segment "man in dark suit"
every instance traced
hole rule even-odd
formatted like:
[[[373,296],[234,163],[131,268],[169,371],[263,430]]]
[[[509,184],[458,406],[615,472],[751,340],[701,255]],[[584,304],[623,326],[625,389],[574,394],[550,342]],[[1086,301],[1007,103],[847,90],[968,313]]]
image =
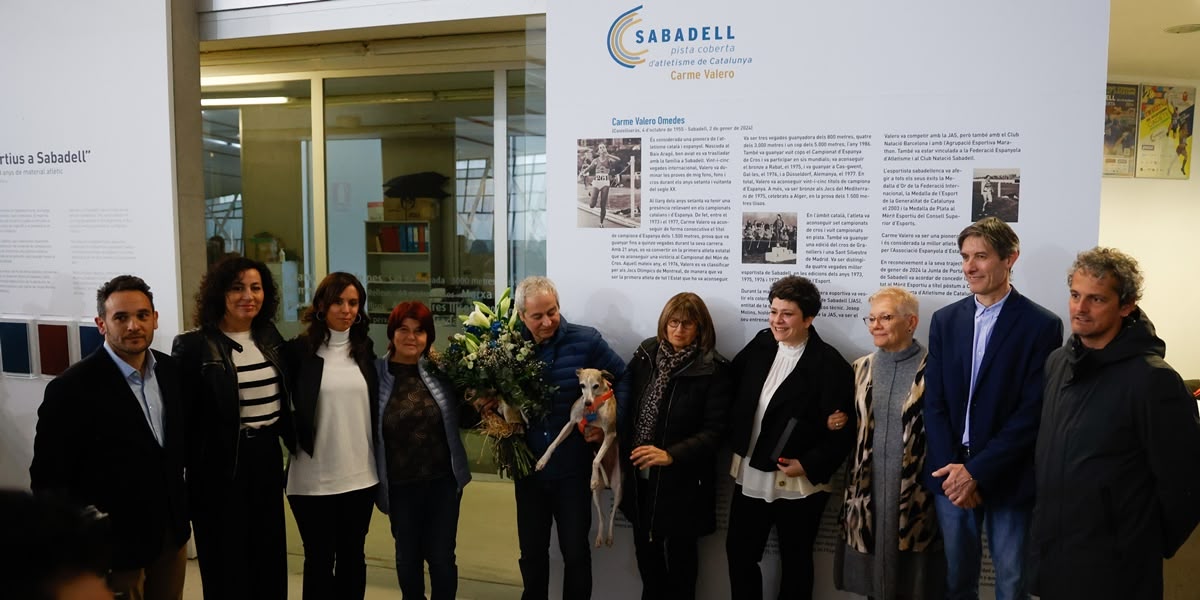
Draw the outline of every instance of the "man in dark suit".
[[[172,357],[149,349],[158,322],[150,289],[141,278],[126,275],[114,278],[98,289],[96,324],[105,338],[104,346],[68,369],[47,386],[39,413],[30,474],[34,493],[58,495],[80,506],[91,506],[109,516],[111,532],[113,570],[108,579],[112,590],[134,600],[181,599],[186,563],[185,543],[189,537],[184,480],[185,439],[178,370]]]
[[[925,420],[928,444],[925,484],[934,493],[937,516],[944,536],[947,562],[947,599],[977,598],[981,556],[981,529],[986,525],[996,578],[996,600],[1028,598],[1024,564],[1034,495],[1033,457],[1042,403],[1044,363],[1049,354],[1063,343],[1063,327],[1059,317],[1018,293],[1011,283],[1011,270],[1019,255],[1019,238],[1005,222],[989,216],[965,228],[958,237],[963,272],[973,295],[936,311],[931,321],[926,375]]]

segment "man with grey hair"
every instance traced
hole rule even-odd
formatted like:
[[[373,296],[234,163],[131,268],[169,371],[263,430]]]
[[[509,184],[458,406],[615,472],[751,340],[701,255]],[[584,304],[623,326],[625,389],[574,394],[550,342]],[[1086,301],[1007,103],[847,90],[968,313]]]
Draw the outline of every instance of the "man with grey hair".
[[[1185,542],[1200,519],[1200,426],[1196,406],[1179,375],[1164,361],[1165,345],[1138,304],[1144,282],[1136,260],[1116,249],[1097,247],[1078,254],[1068,276],[1071,338],[1047,360],[1045,393],[1035,458],[1037,497],[1033,528],[1032,555],[1039,567],[1034,586],[1044,600],[1067,598],[1161,598],[1163,594],[1162,565]]]
[[[593,451],[588,442],[600,442],[604,435],[599,429],[588,427],[583,434],[572,433],[557,449],[545,468],[516,481],[515,488],[520,555],[519,564],[524,586],[522,600],[540,600],[548,597],[549,573],[549,548],[551,525],[556,524],[564,565],[562,598],[586,599],[591,597],[592,580],[588,534],[591,521],[591,499],[590,480]],[[537,345],[538,358],[546,363],[545,379],[557,388],[548,417],[530,424],[525,438],[534,456],[541,456],[569,419],[571,407],[580,394],[576,369],[589,368],[605,370],[612,374],[619,419],[623,417],[630,398],[624,363],[594,328],[567,322],[560,314],[558,293],[553,283],[547,277],[531,276],[518,283],[514,299],[523,328],[522,334]],[[489,399],[479,404],[485,409],[495,404]]]

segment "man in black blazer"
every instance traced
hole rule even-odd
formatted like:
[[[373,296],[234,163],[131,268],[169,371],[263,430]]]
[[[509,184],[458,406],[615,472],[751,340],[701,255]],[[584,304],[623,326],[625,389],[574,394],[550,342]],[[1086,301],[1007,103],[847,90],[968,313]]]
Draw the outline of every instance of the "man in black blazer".
[[[39,413],[30,474],[34,493],[54,494],[80,506],[90,506],[109,516],[113,563],[108,585],[129,599],[181,599],[186,563],[185,544],[189,536],[184,477],[185,440],[178,371],[173,358],[150,349],[158,319],[149,287],[138,277],[123,275],[110,280],[98,290],[96,324],[105,338],[104,346],[74,365],[47,386]]]
[[[1010,282],[1011,270],[1019,255],[1019,238],[1005,222],[989,216],[965,228],[958,237],[964,275],[973,295],[936,311],[931,321],[927,363],[924,418],[928,443],[925,484],[934,494],[936,512],[945,541],[947,564],[947,599],[977,598],[981,556],[981,528],[986,525],[996,578],[996,600],[1028,599],[1025,563],[1034,493],[1033,455],[1041,410],[1046,357],[1063,343],[1063,325],[1057,316],[1017,292]]]

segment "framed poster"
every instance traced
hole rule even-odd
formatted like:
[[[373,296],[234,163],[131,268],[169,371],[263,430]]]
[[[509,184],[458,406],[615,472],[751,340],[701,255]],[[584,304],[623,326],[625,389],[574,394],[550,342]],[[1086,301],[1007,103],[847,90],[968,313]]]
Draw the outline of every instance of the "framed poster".
[[[1104,146],[1103,175],[1110,176],[1131,177],[1135,175],[1138,121],[1138,102],[1139,86],[1135,84],[1107,83],[1104,129]]]
[[[1190,173],[1191,143],[1196,91],[1195,87],[1142,85],[1139,113],[1138,148],[1136,155],[1137,177],[1187,179]]]

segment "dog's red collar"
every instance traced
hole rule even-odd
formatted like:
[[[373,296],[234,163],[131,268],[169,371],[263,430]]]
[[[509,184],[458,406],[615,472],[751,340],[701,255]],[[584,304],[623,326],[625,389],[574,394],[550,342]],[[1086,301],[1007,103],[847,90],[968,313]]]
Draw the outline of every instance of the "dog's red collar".
[[[577,425],[579,432],[583,434],[588,424],[596,418],[595,414],[600,406],[606,401],[613,397],[613,390],[610,388],[607,392],[594,399],[590,407],[585,407],[584,415]]]

